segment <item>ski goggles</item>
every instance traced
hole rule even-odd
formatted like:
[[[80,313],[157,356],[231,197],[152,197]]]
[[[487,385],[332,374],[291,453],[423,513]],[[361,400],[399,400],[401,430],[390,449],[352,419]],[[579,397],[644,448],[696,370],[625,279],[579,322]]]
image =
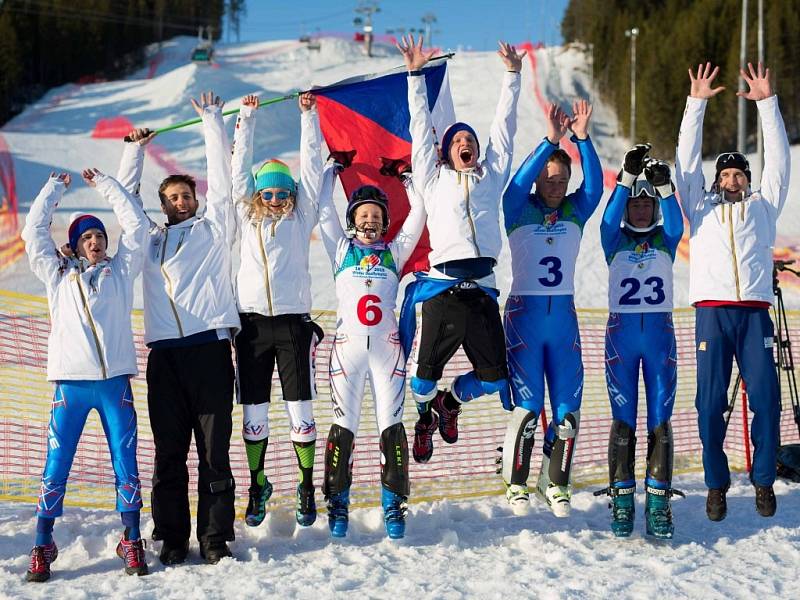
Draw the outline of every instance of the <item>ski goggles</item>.
[[[273,196],[277,200],[282,202],[286,202],[290,198],[291,194],[289,191],[281,191],[273,193],[272,191],[266,190],[260,191],[260,196],[263,201],[270,202],[273,200]]]
[[[644,196],[657,199],[657,195],[653,186],[647,181],[643,179],[637,179],[634,183],[631,191],[630,198],[635,198]]]

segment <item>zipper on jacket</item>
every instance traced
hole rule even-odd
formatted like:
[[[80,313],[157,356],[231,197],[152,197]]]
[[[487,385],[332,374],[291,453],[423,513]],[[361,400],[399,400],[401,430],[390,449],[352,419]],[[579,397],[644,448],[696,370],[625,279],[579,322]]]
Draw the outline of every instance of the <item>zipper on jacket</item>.
[[[728,202],[729,212],[728,218],[729,224],[729,231],[730,241],[733,263],[734,276],[736,291],[736,297],[737,301],[741,301],[740,288],[740,283],[735,242],[733,224],[733,204]],[[724,205],[723,207],[723,218],[724,216]]]
[[[472,241],[476,254],[476,258],[481,256],[477,241],[477,237],[475,225],[471,214],[469,184],[469,178],[465,175],[463,175],[464,186],[465,190],[466,208],[466,212],[472,235]],[[462,173],[458,171],[458,179],[462,180]]]
[[[259,243],[262,259],[264,266],[264,280],[269,316],[273,316],[273,307],[271,293],[271,289],[268,258],[266,252],[263,236],[263,220],[259,221],[258,231]],[[271,235],[274,239],[277,221],[273,220],[271,226]]]
[[[170,304],[178,329],[179,337],[184,337],[183,329],[173,298],[173,293],[174,293],[172,281],[168,274],[164,265],[166,254],[168,235],[168,230],[166,230],[162,247],[160,270],[168,285],[168,297]],[[183,235],[179,241],[179,247],[183,240]]]
[[[74,276],[78,287],[84,311],[86,315],[94,340],[96,349],[100,363],[103,379],[107,379],[107,370],[103,356],[102,349],[94,320],[90,311],[85,293],[81,285],[80,272]]]

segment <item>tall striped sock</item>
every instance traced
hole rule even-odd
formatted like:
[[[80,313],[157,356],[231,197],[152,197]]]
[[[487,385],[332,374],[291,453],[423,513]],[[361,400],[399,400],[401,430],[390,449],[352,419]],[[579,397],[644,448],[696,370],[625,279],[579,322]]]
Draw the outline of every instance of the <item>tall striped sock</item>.
[[[298,476],[300,485],[304,487],[313,487],[313,470],[315,455],[315,440],[307,442],[293,442],[294,449],[296,453],[299,470]]]
[[[245,439],[245,446],[251,479],[251,486],[263,486],[266,480],[264,469],[264,460],[269,438],[265,438],[262,440],[254,441]]]

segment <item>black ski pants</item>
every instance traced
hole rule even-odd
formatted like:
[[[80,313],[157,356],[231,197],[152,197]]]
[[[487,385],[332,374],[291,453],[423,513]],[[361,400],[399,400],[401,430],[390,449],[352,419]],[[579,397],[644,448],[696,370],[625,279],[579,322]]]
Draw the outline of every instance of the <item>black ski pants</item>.
[[[189,539],[191,532],[188,492],[189,478],[187,460],[193,432],[199,462],[198,475],[197,539],[202,542],[234,541],[234,481],[230,466],[229,449],[232,429],[233,385],[234,375],[230,343],[227,339],[187,347],[151,349],[148,359],[147,372],[149,417],[155,444],[155,460],[151,501],[154,526],[153,539],[179,543]]]

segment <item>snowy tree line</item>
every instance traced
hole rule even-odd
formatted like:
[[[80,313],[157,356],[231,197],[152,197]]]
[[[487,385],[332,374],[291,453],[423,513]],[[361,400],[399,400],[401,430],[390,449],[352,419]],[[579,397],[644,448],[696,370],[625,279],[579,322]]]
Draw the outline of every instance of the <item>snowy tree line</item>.
[[[634,27],[640,29],[637,41],[637,113],[636,138],[652,142],[658,155],[670,155],[674,152],[678,127],[684,108],[688,82],[687,69],[707,60],[721,66],[719,84],[730,90],[737,90],[741,27],[742,1],[720,0],[570,0],[561,26],[565,42],[582,42],[592,47],[594,60],[594,74],[604,98],[615,107],[624,135],[628,135],[630,108],[630,39],[624,33]],[[800,137],[800,6],[800,0],[769,0],[764,3],[764,32],[765,62],[769,67],[777,91],[790,140],[796,142]],[[732,93],[722,95],[709,105],[704,132],[704,153],[714,155],[736,146],[737,97]],[[755,63],[758,57],[757,0],[748,2],[747,59]],[[751,105],[748,109],[748,151],[755,150],[756,112]]]

